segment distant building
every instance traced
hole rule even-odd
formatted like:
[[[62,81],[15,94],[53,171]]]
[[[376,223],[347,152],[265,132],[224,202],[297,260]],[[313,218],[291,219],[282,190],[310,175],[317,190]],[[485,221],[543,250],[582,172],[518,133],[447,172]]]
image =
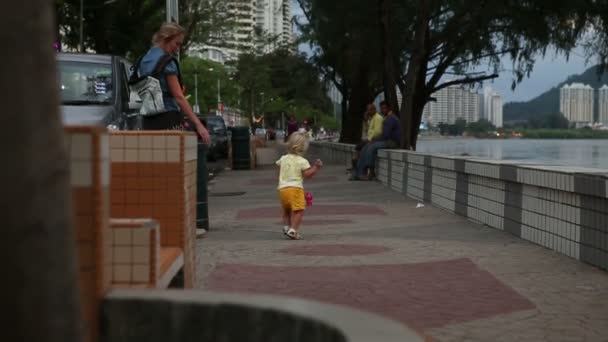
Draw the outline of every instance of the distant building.
[[[257,0],[257,10],[256,25],[259,29],[261,33],[271,39],[271,43],[263,44],[260,47],[263,52],[268,53],[280,48],[286,48],[294,51],[293,40],[292,16],[291,2],[287,0]]]
[[[593,122],[594,104],[594,89],[588,85],[580,83],[573,83],[573,84],[562,87],[560,91],[560,111],[570,122],[574,123],[578,126],[582,126],[587,125]]]
[[[295,51],[293,44],[292,12],[291,3],[286,0],[226,0],[223,9],[234,22],[234,26],[229,30],[213,37],[212,40],[217,41],[217,45],[208,45],[196,44],[191,47],[189,53],[193,56],[210,60],[221,63],[237,59],[242,53],[269,53],[283,47],[288,48],[291,52]]]
[[[430,102],[426,104],[423,114],[423,121],[430,123],[436,126],[441,123],[448,124],[454,124],[458,118],[464,119],[468,123],[476,122],[480,119],[481,95],[469,88],[463,86],[455,85],[443,89],[431,95],[436,98],[436,102]]]
[[[498,95],[497,93],[493,93],[491,99],[491,107],[492,109],[490,118],[488,120],[497,128],[503,127],[503,101],[502,96]]]
[[[603,124],[604,125],[608,125],[608,86],[606,85],[605,85],[599,89],[598,92],[598,105],[599,107],[598,122]]]
[[[492,123],[495,127],[499,128],[503,126],[503,101],[502,97],[489,86],[486,86],[481,97],[480,118],[485,119]]]

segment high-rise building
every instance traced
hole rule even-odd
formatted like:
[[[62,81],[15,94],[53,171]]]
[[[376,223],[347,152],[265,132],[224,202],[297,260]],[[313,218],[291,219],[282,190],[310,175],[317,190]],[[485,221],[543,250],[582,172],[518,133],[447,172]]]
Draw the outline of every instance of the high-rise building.
[[[608,87],[607,85],[603,85],[598,91],[598,99],[599,113],[598,122],[602,123],[604,125],[608,125]]]
[[[494,92],[491,97],[491,106],[492,110],[491,112],[491,116],[488,120],[497,128],[503,127],[503,101],[501,96]]]
[[[423,120],[437,126],[439,123],[451,124],[455,123],[457,119],[461,118],[465,120],[469,123],[478,121],[480,117],[480,94],[469,88],[457,85],[445,88],[431,95],[436,98],[436,102],[429,102],[425,107],[423,114]]]
[[[226,11],[225,16],[231,18],[232,24],[229,30],[215,34],[211,39],[215,42],[209,45],[205,44],[193,44],[189,50],[189,54],[195,57],[203,58],[217,62],[222,63],[232,60],[236,60],[241,53],[254,53],[256,49],[256,30],[257,8],[256,0],[223,0],[222,6],[219,10]]]
[[[594,104],[594,89],[588,85],[580,83],[573,83],[573,84],[562,87],[560,91],[560,111],[570,122],[574,123],[578,126],[588,124],[593,122]]]
[[[257,26],[264,38],[260,42],[260,47],[263,52],[271,52],[281,47],[292,49],[293,36],[292,21],[292,12],[290,0],[257,0],[257,13],[256,22]]]
[[[236,60],[241,53],[269,53],[281,47],[287,47],[290,51],[294,50],[293,44],[292,13],[290,0],[225,0],[223,10],[227,11],[227,16],[233,20],[233,25],[227,32],[223,32],[213,39],[219,44],[205,45],[193,45],[190,50],[191,55],[223,63],[230,60]]]
[[[495,127],[499,128],[503,126],[503,102],[502,97],[489,86],[486,86],[483,91],[481,98],[480,118],[485,119],[492,123]]]

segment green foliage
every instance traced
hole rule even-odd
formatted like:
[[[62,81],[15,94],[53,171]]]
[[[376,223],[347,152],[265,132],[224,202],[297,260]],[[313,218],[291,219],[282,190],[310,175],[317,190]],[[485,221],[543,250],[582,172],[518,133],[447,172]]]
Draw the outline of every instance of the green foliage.
[[[480,134],[485,133],[492,132],[496,131],[496,127],[489,121],[485,119],[481,119],[478,121],[473,123],[469,123],[467,126],[465,131],[468,133],[474,134]]]
[[[165,0],[119,0],[109,3],[105,0],[85,0],[84,5],[84,27],[83,33],[85,47],[104,54],[114,54],[128,57],[133,59],[145,52],[150,46],[152,36],[165,20]],[[215,43],[220,44],[223,40],[222,32],[234,24],[233,18],[229,16],[226,10],[227,2],[223,0],[180,0],[180,24],[186,28],[186,38],[184,42],[182,54],[192,43]],[[58,30],[65,32],[62,41],[71,48],[77,48],[79,43],[80,11],[80,0],[55,0]]]
[[[557,112],[555,113],[545,114],[533,117],[528,122],[529,128],[536,129],[546,128],[549,129],[568,129],[570,125],[569,120],[562,114]]]
[[[300,120],[311,120],[331,110],[331,102],[326,94],[326,90],[320,79],[318,70],[301,55],[293,55],[282,49],[270,54],[258,56],[248,54],[242,55],[237,62],[235,78],[238,82],[242,92],[242,108],[248,113],[255,113],[258,117],[264,112],[267,125],[273,125],[285,115],[293,114]]]
[[[195,104],[195,74],[198,74],[198,96],[200,109],[202,113],[206,113],[210,109],[215,110],[218,106],[217,96],[218,94],[218,78],[220,82],[220,97],[225,106],[237,108],[240,101],[239,86],[237,81],[230,75],[229,68],[221,64],[198,58],[189,57],[181,60],[182,81],[186,87],[187,93],[193,95],[189,100],[191,104]]]
[[[340,127],[339,122],[332,116],[326,115],[322,115],[318,126],[323,127],[327,130],[338,130]]]
[[[450,124],[442,123],[438,124],[437,128],[438,127],[441,135],[457,136],[461,136],[465,132],[467,125],[466,120],[462,119],[463,118],[458,118],[455,122],[454,124]]]

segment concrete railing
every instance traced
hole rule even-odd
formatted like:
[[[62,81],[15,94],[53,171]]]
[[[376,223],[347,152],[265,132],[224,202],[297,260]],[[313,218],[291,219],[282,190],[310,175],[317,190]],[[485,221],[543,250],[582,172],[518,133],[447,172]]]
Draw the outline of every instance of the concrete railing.
[[[210,342],[220,341],[231,342],[258,342],[281,341],[315,342],[319,341],[334,342],[396,342],[425,341],[422,337],[399,323],[388,320],[375,315],[341,307],[314,302],[282,297],[224,294],[184,290],[180,291],[156,291],[114,290],[104,298],[102,314],[104,325],[102,340],[107,342],[134,341],[187,341]]]
[[[608,170],[588,169],[571,167],[538,165],[530,163],[509,161],[498,161],[427,154],[400,150],[381,150],[378,154],[378,178],[385,185],[407,196],[429,203],[497,229],[506,231],[524,239],[603,269],[608,269]],[[352,156],[352,145],[328,143],[316,143],[312,149],[320,156],[334,162],[348,162]]]

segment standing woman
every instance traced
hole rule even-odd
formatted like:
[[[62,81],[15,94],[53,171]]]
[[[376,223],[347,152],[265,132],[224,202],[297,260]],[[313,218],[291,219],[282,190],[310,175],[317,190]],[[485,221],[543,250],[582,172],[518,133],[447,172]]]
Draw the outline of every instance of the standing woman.
[[[168,56],[177,56],[185,38],[185,29],[179,25],[174,23],[164,23],[154,35],[152,40],[153,46],[141,59],[138,66],[139,70],[142,75],[152,75],[162,59],[168,61],[159,74],[158,78],[163,95],[163,101],[165,106],[166,112],[157,115],[144,117],[142,126],[144,130],[156,130],[183,129],[183,113],[187,116],[193,124],[197,132],[205,143],[209,144],[210,140],[208,131],[193,111],[190,105],[186,99],[180,83],[179,67],[175,58],[167,59]]]

